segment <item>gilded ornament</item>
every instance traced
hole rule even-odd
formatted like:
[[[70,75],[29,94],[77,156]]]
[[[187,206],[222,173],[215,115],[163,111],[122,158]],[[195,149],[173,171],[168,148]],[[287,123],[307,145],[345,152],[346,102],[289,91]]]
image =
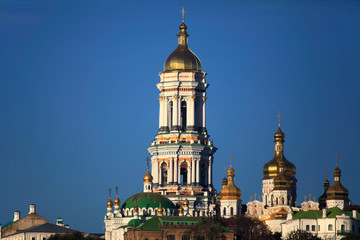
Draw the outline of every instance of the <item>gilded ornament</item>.
[[[176,101],[179,97],[176,93],[173,97]]]

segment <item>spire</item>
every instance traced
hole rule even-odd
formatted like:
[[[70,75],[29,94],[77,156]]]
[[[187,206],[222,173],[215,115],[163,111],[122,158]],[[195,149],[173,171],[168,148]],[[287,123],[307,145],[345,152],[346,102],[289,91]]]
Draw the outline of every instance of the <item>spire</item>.
[[[109,199],[107,203],[107,208],[112,208],[113,207],[113,203],[111,199],[111,188],[109,188],[108,192],[109,190]]]
[[[182,23],[184,23],[184,18],[186,11],[185,12],[184,8],[183,6],[182,11],[179,12],[182,13]]]
[[[153,178],[149,171],[149,161],[150,161],[148,157],[147,156],[146,162],[147,160],[147,171],[143,178],[144,183],[152,183],[153,179]]]
[[[119,207],[120,205],[120,200],[118,196],[118,187],[116,186],[115,190],[116,188],[116,197],[114,201],[115,207]]]

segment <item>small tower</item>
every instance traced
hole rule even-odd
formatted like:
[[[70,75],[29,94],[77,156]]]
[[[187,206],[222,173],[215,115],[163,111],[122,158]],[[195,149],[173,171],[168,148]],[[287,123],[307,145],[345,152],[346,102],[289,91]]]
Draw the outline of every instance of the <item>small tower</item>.
[[[241,195],[241,191],[234,183],[235,171],[232,167],[231,163],[228,172],[228,182],[226,186],[224,186],[220,193],[221,196],[220,201],[220,215],[223,217],[227,218],[240,214],[242,206],[241,205],[241,201],[242,201],[240,197]]]
[[[120,200],[118,196],[118,188],[116,185],[116,197],[114,201],[114,213],[115,215],[119,215],[120,213]]]
[[[341,175],[341,171],[336,163],[336,167],[334,171],[334,184],[326,191],[327,197],[326,202],[327,208],[335,207],[336,206],[341,209],[342,209],[349,204],[349,199],[348,197],[349,193],[347,189],[343,186],[342,185],[340,181]]]
[[[112,212],[113,207],[113,203],[111,199],[111,189],[109,189],[109,200],[107,202],[107,216],[110,216]]]
[[[147,158],[147,171],[143,178],[144,185],[144,189],[143,192],[152,192],[153,182],[152,183],[153,179],[153,178],[149,171],[149,158]]]
[[[275,206],[280,202],[279,198],[277,201],[274,195],[274,182],[276,177],[279,182],[279,174],[282,175],[282,179],[283,183],[287,182],[286,187],[287,205],[294,206],[296,199],[296,184],[297,180],[295,176],[296,174],[296,166],[286,159],[284,155],[284,149],[285,135],[282,131],[280,127],[280,112],[277,116],[279,117],[279,129],[275,132],[274,137],[275,146],[274,150],[275,154],[272,160],[266,163],[263,168],[262,191],[262,197],[264,206]],[[280,173],[280,166],[280,162],[282,165],[282,170]],[[284,184],[282,187],[284,192],[285,185]]]
[[[327,191],[328,190],[330,186],[330,182],[327,178],[327,175],[326,178],[323,184],[324,189],[324,193],[320,196],[318,200],[319,202],[319,208],[321,209],[326,208]]]
[[[161,201],[160,204],[157,210],[157,214],[158,216],[162,216],[164,211],[164,210],[161,205]]]

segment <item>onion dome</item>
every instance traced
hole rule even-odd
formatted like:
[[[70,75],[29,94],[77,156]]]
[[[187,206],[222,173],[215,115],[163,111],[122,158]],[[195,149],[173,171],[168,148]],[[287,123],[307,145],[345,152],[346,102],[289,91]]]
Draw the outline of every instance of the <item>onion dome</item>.
[[[120,206],[120,199],[118,197],[118,195],[114,201],[114,205],[116,206]]]
[[[113,203],[111,199],[109,199],[107,203],[107,207],[110,208],[114,207],[113,206]]]
[[[160,205],[157,210],[158,215],[162,215],[164,211],[164,210],[161,205],[161,202]]]
[[[171,200],[167,198],[167,197],[157,193],[149,192],[143,192],[134,195],[130,197],[122,204],[121,208],[124,209],[130,209],[135,207],[135,204],[139,208],[141,209],[146,208],[146,209],[150,208],[154,209],[159,207],[161,203],[162,207],[166,209],[174,210],[178,209],[176,207]]]
[[[325,207],[326,207],[326,203],[327,195],[326,193],[330,186],[330,183],[326,176],[326,178],[324,182],[324,193],[320,196],[318,200],[319,202],[319,208],[321,209]]]
[[[174,71],[178,70],[183,71],[193,71],[200,72],[201,70],[201,64],[199,59],[188,47],[188,36],[189,36],[186,31],[187,27],[184,22],[179,26],[180,33],[179,31],[178,38],[178,45],[176,49],[171,53],[167,59],[164,64],[164,72]]]
[[[284,163],[284,173],[286,177],[291,178],[295,178],[296,172],[296,168],[294,164],[293,164],[285,158],[284,153],[283,154],[284,148],[283,143],[285,142],[284,137],[285,139],[285,134],[281,131],[280,126],[279,128],[274,135],[275,149],[275,155],[272,160],[271,160],[264,165],[263,170],[263,179],[273,179],[278,175],[279,161],[280,157]]]
[[[186,197],[183,203],[184,207],[188,207],[187,208],[189,207],[189,202],[187,198]]]
[[[228,171],[228,184],[225,186],[223,188],[220,193],[222,201],[223,200],[241,200],[241,198],[240,197],[242,192],[241,191],[234,183],[235,171],[232,167],[232,165],[230,165],[230,167]]]
[[[181,204],[180,205],[179,210],[179,214],[183,214],[183,208]]]
[[[153,178],[149,171],[149,167],[147,167],[147,171],[143,178],[143,181],[146,182],[152,182],[153,180]]]
[[[341,170],[339,168],[337,164],[336,167],[334,171],[334,182],[333,186],[328,189],[326,193],[327,195],[327,200],[344,200],[349,201],[348,194],[349,196],[349,193],[347,189],[343,186],[342,185],[340,181],[341,174]]]
[[[136,203],[135,202],[134,211],[136,213],[138,213],[139,208],[138,207]]]

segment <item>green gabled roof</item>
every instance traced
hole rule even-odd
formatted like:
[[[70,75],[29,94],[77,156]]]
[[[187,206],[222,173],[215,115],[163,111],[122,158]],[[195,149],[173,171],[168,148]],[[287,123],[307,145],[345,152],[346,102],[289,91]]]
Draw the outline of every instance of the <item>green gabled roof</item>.
[[[161,224],[159,218],[156,216],[152,218],[139,225],[137,228],[142,230],[145,231],[161,231]]]
[[[293,219],[313,219],[322,218],[322,210],[310,210],[308,211],[300,211],[294,214]],[[328,208],[326,212],[326,217],[329,218],[336,218],[336,216],[340,216],[340,215],[344,214],[347,216],[353,217],[352,216],[352,212],[348,211],[344,211],[340,209],[337,207],[331,207],[333,208]],[[360,220],[360,214],[357,212],[356,218],[359,220]]]
[[[2,226],[2,230],[3,229],[9,226],[15,222],[11,221]]]
[[[171,200],[164,196],[160,194],[151,192],[146,192],[148,193],[139,193],[134,195],[130,197],[123,203],[122,208],[122,209],[127,208],[127,209],[134,208],[136,203],[139,209],[144,208],[149,208],[149,207],[153,208],[157,208],[160,206],[160,202],[161,202],[161,206],[166,209],[176,209],[176,207],[172,202]]]

